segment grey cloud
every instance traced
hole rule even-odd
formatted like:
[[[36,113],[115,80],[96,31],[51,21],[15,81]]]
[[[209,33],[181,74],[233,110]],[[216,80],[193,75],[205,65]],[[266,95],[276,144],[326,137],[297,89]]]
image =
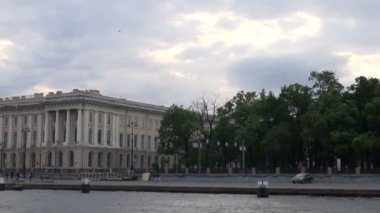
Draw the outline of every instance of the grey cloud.
[[[273,56],[256,56],[242,60],[230,66],[227,71],[229,78],[239,87],[249,90],[259,91],[259,90],[264,89],[278,92],[283,85],[287,85],[295,83],[308,84],[308,78],[311,71],[331,70],[336,72],[338,78],[345,74],[342,68],[346,62],[345,58],[334,56],[328,52],[316,51],[317,52],[299,53],[295,55],[288,55],[272,57]]]
[[[343,68],[347,59],[332,55],[333,50],[360,51],[366,53],[378,52],[380,34],[378,21],[380,17],[376,10],[380,7],[379,3],[372,1],[341,0],[330,2],[295,0],[296,1],[260,0],[233,1],[229,0],[163,1],[150,0],[136,1],[105,1],[101,0],[85,1],[76,0],[58,1],[6,1],[0,2],[0,39],[8,39],[14,41],[16,50],[11,60],[7,61],[4,70],[0,70],[2,74],[0,90],[1,97],[19,93],[40,84],[69,91],[74,88],[87,89],[98,89],[107,95],[160,104],[188,103],[205,90],[217,88],[217,83],[210,81],[227,75],[225,80],[240,89],[258,90],[262,88],[277,90],[283,85],[296,82],[307,83],[307,78],[312,70],[330,69],[338,72],[337,77],[346,75]],[[215,13],[221,11],[232,11],[247,18],[256,19],[276,19],[281,20],[300,11],[305,11],[318,16],[324,21],[320,38],[306,38],[300,41],[285,43],[281,41],[272,46],[281,50],[291,50],[294,54],[288,55],[278,52],[269,54],[264,51],[245,59],[238,58],[233,64],[225,56],[229,53],[240,53],[244,55],[251,51],[245,46],[224,47],[221,43],[208,48],[195,48],[184,51],[177,57],[195,61],[195,65],[167,64],[155,62],[140,55],[142,51],[162,48],[185,41],[196,41],[198,24],[194,22],[184,23],[178,27],[171,22],[184,13],[201,12]],[[171,70],[179,70],[201,77],[195,81],[177,81],[167,73]],[[219,21],[218,26],[233,31],[234,25],[227,19]],[[350,28],[344,24],[348,17],[358,19],[357,28]],[[212,55],[212,51],[218,51],[222,54]]]

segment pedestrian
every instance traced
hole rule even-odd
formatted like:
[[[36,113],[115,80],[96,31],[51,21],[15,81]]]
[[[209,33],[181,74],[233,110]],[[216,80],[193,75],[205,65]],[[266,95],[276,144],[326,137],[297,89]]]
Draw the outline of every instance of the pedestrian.
[[[29,177],[30,182],[32,182],[32,176],[33,176],[32,172],[30,172]]]

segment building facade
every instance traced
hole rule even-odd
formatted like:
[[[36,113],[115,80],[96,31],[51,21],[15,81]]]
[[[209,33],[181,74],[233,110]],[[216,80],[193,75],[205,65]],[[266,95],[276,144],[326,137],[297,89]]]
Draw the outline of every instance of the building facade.
[[[169,156],[160,156],[157,152],[159,142],[158,131],[162,117],[167,109],[166,107],[135,102],[123,99],[114,98],[101,95],[98,90],[88,90],[82,91],[75,88],[72,92],[64,93],[59,91],[46,94],[38,93],[31,96],[24,96],[0,99],[0,112],[1,160],[0,164],[3,171],[27,171],[32,170],[38,172],[70,172],[113,171],[126,170],[132,168],[136,170],[150,170],[155,162],[160,168],[173,165],[173,158]]]

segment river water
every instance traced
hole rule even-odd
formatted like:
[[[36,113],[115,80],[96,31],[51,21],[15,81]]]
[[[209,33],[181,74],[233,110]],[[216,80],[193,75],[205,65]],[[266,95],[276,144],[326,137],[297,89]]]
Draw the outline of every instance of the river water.
[[[241,213],[264,212],[343,212],[380,212],[380,198],[352,198],[330,197],[290,196],[271,196],[268,198],[258,198],[254,195],[207,194],[165,193],[135,192],[105,192],[93,191],[88,194],[83,194],[78,191],[30,190],[23,191],[0,191],[0,213],[79,213],[83,212],[100,213],[118,213],[122,212],[161,213],[165,212],[180,213],[197,213],[208,212],[213,213],[228,212]]]

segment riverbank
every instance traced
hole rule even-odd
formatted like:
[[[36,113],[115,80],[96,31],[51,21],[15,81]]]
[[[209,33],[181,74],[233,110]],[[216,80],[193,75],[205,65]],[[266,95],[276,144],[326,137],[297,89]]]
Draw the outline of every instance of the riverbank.
[[[167,180],[159,182],[139,181],[92,181],[90,184],[90,191],[126,191],[149,192],[162,192],[185,193],[204,193],[227,194],[257,194],[257,181],[246,182],[237,180],[233,181],[226,181],[207,179],[210,181],[192,181],[184,179],[177,179],[175,180]],[[320,196],[339,196],[362,197],[380,197],[380,184],[374,183],[324,183],[302,184],[294,184],[271,180],[268,189],[270,195],[297,195]],[[47,183],[34,180],[31,182],[25,182],[23,185],[24,190],[75,190],[80,191],[82,183],[78,180],[55,180]],[[5,190],[13,190],[14,183],[7,182],[5,186]]]

